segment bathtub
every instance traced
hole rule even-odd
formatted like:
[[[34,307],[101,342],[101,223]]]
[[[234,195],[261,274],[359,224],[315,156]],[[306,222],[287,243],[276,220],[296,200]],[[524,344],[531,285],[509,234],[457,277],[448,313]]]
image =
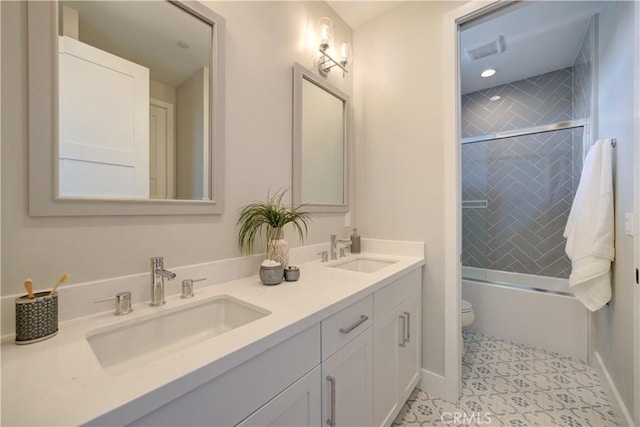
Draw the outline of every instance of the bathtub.
[[[587,361],[588,349],[588,311],[570,292],[567,279],[562,279],[466,267],[462,267],[462,297],[472,303],[476,321],[469,327],[484,334]]]

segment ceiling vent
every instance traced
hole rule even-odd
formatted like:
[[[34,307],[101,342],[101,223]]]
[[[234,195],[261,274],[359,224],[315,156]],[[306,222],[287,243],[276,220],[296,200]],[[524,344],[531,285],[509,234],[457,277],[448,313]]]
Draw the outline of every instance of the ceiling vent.
[[[496,54],[503,53],[506,49],[505,41],[503,36],[499,36],[499,38],[489,43],[470,49],[465,49],[465,53],[469,61],[474,61]]]

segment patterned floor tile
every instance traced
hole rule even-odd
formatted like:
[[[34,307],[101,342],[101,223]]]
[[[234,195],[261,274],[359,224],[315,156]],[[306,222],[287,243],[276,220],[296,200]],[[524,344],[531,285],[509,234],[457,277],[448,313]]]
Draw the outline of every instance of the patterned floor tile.
[[[464,330],[463,335],[466,350],[462,360],[462,394],[459,403],[455,405],[441,399],[435,399],[419,389],[415,390],[394,422],[392,426],[423,427],[441,426],[452,427],[534,426],[601,427],[617,427],[618,423],[596,372],[580,360],[561,356],[557,354],[486,336],[474,331]]]

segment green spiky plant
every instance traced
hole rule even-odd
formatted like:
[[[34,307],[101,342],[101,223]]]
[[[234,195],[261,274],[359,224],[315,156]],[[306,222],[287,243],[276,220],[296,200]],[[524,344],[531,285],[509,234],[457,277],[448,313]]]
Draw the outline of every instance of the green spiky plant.
[[[239,217],[236,225],[240,227],[238,235],[238,245],[242,253],[252,255],[256,237],[260,235],[267,244],[267,254],[274,241],[283,237],[283,227],[291,222],[302,243],[308,232],[308,223],[311,219],[309,213],[301,210],[302,206],[285,205],[282,200],[288,189],[284,188],[279,190],[272,196],[268,193],[266,202],[258,202],[250,204],[241,208]]]

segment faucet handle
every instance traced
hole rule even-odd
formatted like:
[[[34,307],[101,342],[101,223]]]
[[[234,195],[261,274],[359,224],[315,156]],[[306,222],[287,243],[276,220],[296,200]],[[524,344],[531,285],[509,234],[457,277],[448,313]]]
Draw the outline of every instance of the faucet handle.
[[[203,281],[207,279],[206,278],[202,278],[200,279],[184,279],[182,282],[182,291],[181,298],[186,299],[188,299],[194,297],[193,284],[195,282]]]
[[[321,255],[321,262],[328,262],[328,251],[322,251],[317,254],[317,255]]]
[[[115,316],[125,315],[131,313],[133,310],[131,306],[131,292],[128,291],[124,292],[118,292],[115,296],[98,299],[93,301],[93,303],[105,302],[106,301],[115,300],[116,304],[116,308],[114,314]]]

